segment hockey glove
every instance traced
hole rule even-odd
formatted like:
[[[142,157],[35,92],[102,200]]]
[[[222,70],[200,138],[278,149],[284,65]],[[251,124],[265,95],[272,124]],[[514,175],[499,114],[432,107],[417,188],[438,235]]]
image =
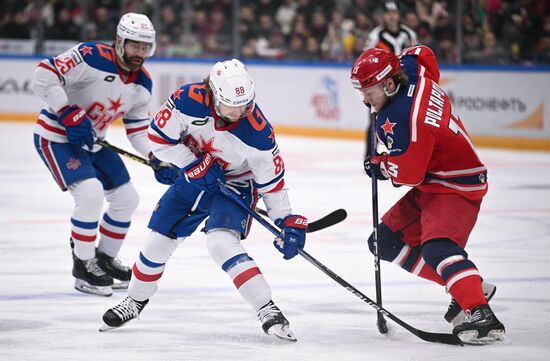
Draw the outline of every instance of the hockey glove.
[[[158,182],[163,184],[170,185],[174,184],[174,183],[178,177],[179,173],[179,168],[178,168],[171,164],[166,162],[163,162],[151,154],[150,155],[150,161],[153,166],[154,172],[155,177]]]
[[[209,153],[203,153],[199,158],[187,166],[183,168],[183,174],[187,182],[192,186],[200,190],[213,193],[220,192],[218,185],[218,181],[225,183],[226,180],[224,172],[220,165],[216,162]]]
[[[390,178],[387,169],[387,165],[388,155],[386,154],[376,156],[368,156],[364,161],[364,169],[367,175],[372,178],[372,174],[375,173],[376,179],[381,180],[386,180]]]
[[[305,217],[298,215],[290,215],[282,219],[276,219],[275,224],[282,229],[281,236],[280,238],[276,238],[273,244],[284,256],[285,261],[293,258],[298,252],[298,248],[302,249],[305,244],[307,226],[308,222]]]
[[[61,109],[57,120],[59,124],[65,127],[67,138],[69,143],[82,147],[86,145],[90,151],[94,144],[94,135],[91,121],[86,115],[85,110],[75,104],[70,106],[67,106]]]

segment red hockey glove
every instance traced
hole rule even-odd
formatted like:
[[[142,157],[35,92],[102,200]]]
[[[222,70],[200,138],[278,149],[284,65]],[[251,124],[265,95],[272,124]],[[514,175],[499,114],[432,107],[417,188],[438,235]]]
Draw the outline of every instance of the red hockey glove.
[[[388,156],[387,154],[383,154],[378,156],[368,156],[364,161],[364,169],[367,175],[372,178],[372,174],[374,174],[378,180],[386,180],[390,178],[390,177],[387,171],[387,166]]]
[[[57,120],[59,124],[65,127],[67,138],[69,143],[82,147],[85,145],[91,150],[94,144],[94,135],[91,121],[87,116],[85,110],[76,105],[63,107],[59,112],[58,118]]]

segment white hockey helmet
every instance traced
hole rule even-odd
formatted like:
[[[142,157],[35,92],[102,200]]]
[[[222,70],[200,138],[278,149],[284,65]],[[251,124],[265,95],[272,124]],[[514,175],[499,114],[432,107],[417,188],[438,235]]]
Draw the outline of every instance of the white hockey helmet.
[[[126,40],[131,40],[141,42],[150,43],[151,47],[148,56],[149,57],[153,55],[156,47],[156,33],[152,23],[146,15],[134,13],[126,13],[121,18],[117,27],[117,35],[120,39],[120,44],[116,42],[116,50],[119,57],[123,59],[124,51],[124,44]]]
[[[209,85],[213,93],[214,99],[214,105],[217,112],[220,117],[219,107],[220,103],[230,107],[239,107],[246,105],[246,111],[243,115],[247,113],[253,105],[255,96],[254,83],[244,64],[237,59],[232,59],[225,61],[216,63],[211,69],[209,79]]]

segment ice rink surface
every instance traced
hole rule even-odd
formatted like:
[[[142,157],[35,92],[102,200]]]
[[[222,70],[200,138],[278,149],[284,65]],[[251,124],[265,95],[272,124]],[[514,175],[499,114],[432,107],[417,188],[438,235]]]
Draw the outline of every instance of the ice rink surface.
[[[484,201],[478,222],[466,249],[486,280],[499,287],[490,305],[507,329],[506,341],[483,347],[461,347],[426,343],[389,320],[390,334],[385,337],[377,331],[375,310],[354,296],[300,257],[285,262],[272,245],[272,235],[256,223],[243,244],[259,265],[272,288],[274,300],[289,320],[299,342],[292,344],[280,342],[264,334],[251,309],[241,298],[228,277],[210,258],[205,246],[205,235],[198,232],[181,244],[168,264],[158,290],[139,319],[116,331],[100,333],[101,315],[125,297],[123,291],[107,298],[82,294],[73,289],[69,239],[72,198],[59,190],[34,149],[31,123],[0,123],[0,360],[278,360],[384,360],[489,361],[548,360],[550,356],[550,153],[479,149],[480,156],[489,169],[490,190]],[[362,170],[362,142],[278,136],[286,166],[286,180],[295,211],[314,220],[337,208],[346,208],[349,219],[333,227],[309,235],[306,248],[309,253],[374,300],[375,296],[373,258],[365,244],[371,229],[371,183]],[[451,327],[442,319],[450,299],[442,287],[415,277],[391,264],[382,262],[382,274],[384,307],[414,327],[431,332],[451,332]],[[148,232],[146,226],[150,213],[166,187],[155,182],[152,170],[128,159],[126,163],[142,200],[119,258],[127,264],[133,263]],[[405,191],[383,183],[379,185],[380,215],[389,208]],[[107,140],[133,152],[120,127],[112,127]]]

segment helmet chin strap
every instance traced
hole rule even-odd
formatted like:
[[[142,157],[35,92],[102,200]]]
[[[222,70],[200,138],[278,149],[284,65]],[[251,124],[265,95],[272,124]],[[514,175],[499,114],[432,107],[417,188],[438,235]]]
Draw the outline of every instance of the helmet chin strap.
[[[118,64],[123,70],[128,72],[130,71],[127,65],[122,57],[117,54],[117,58]]]
[[[389,92],[387,89],[386,85],[384,85],[383,89],[386,96],[391,97],[393,96],[399,91],[400,87],[401,84],[399,83],[396,88],[393,92]]]

